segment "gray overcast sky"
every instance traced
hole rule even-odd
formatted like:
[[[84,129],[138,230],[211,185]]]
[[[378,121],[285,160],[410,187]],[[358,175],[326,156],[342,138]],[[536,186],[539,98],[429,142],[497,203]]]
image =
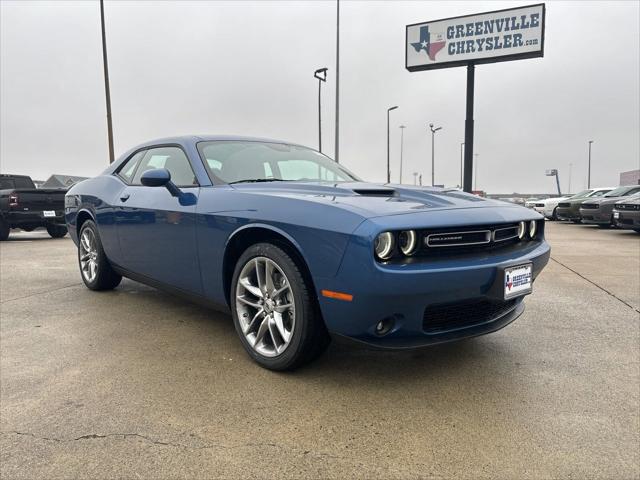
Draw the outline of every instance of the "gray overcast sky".
[[[317,147],[317,81],[311,76],[317,67],[329,66],[329,78],[323,89],[323,141],[325,153],[334,154],[335,2],[105,1],[116,156],[142,141],[163,136],[194,133],[228,133],[285,139]],[[640,168],[640,2],[547,2],[545,57],[476,67],[476,151],[479,155],[478,188],[493,192],[553,192],[553,179],[544,175],[544,169],[559,168],[563,188],[567,189],[569,164],[573,164],[572,191],[586,185],[587,139],[594,139],[592,184],[617,185],[619,172]],[[436,182],[455,186],[459,181],[460,144],[464,137],[465,68],[454,68],[409,74],[404,67],[405,24],[535,3],[531,2],[420,2],[342,1],[341,6],[341,162],[367,180],[382,181],[386,178],[386,107],[400,105],[392,114],[392,180],[397,182],[400,138],[398,124],[406,125],[404,183],[413,183],[411,172],[423,172],[425,184],[431,176],[429,121],[443,126],[436,139]],[[108,162],[98,1],[34,2],[1,0],[1,52],[1,172],[24,173],[43,180],[52,173],[92,176],[101,172]]]

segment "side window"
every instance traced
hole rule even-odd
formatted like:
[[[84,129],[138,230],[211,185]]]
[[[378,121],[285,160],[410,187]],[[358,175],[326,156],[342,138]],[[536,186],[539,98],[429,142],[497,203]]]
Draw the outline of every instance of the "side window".
[[[140,179],[143,173],[149,170],[159,168],[166,168],[170,172],[173,183],[180,187],[188,187],[198,185],[195,176],[188,159],[183,151],[177,147],[161,147],[148,149],[146,154],[140,163],[139,167],[136,171],[133,183],[137,185],[141,184]]]
[[[127,160],[121,168],[119,169],[118,174],[125,182],[130,183],[134,174],[137,165],[146,152],[145,150],[138,152]]]
[[[638,193],[640,193],[640,186],[639,188],[635,188],[628,191],[624,196],[629,196],[634,195]]]

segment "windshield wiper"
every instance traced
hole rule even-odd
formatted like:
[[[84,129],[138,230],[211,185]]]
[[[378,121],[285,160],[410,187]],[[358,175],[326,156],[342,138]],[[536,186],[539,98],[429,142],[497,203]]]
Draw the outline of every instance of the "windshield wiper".
[[[286,181],[291,181],[278,178],[255,178],[253,179],[246,179],[234,181],[232,182],[228,182],[229,185],[233,184],[242,183],[258,183],[265,182]]]

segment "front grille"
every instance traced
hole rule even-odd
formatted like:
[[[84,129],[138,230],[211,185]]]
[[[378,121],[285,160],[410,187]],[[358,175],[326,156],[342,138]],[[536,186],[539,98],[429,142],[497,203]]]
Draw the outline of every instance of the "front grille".
[[[594,219],[593,215],[582,215],[582,219],[585,220],[592,220]]]
[[[429,306],[425,309],[423,319],[423,330],[428,333],[433,333],[467,327],[491,321],[503,316],[515,309],[522,300],[522,297],[506,301],[478,300]]]
[[[534,206],[539,208],[543,208],[544,207],[544,203],[535,203]]]
[[[446,247],[457,246],[476,245],[489,243],[491,240],[491,234],[490,230],[479,230],[475,231],[464,231],[440,233],[428,234],[426,237],[425,242],[428,247]]]
[[[583,203],[582,205],[581,203],[581,208],[584,209],[598,209],[599,207],[599,205],[597,204],[587,204]]]
[[[560,203],[559,202],[558,207],[563,208],[568,208],[570,207],[570,203],[562,202],[564,203]]]
[[[617,210],[626,210],[631,211],[636,210],[640,210],[640,204],[616,204],[614,208]]]

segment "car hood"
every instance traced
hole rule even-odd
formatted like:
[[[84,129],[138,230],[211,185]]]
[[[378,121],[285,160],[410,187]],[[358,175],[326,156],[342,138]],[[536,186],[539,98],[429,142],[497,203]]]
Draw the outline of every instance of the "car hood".
[[[523,209],[523,207],[483,198],[454,189],[446,189],[388,184],[377,184],[361,182],[346,182],[342,183],[320,182],[273,182],[271,183],[259,183],[237,184],[232,186],[235,190],[248,194],[297,199],[303,201],[321,203],[348,210],[367,218],[415,213],[436,210],[498,207]]]

